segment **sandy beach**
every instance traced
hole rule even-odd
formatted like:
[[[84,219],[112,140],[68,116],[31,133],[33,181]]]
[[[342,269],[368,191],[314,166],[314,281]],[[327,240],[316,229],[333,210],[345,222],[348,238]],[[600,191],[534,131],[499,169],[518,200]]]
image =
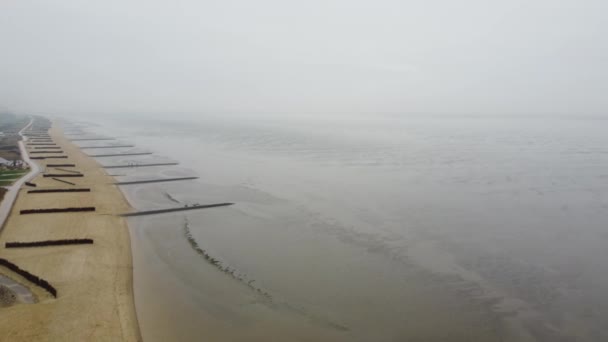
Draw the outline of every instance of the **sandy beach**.
[[[136,317],[133,296],[131,251],[129,233],[125,220],[115,215],[131,209],[121,193],[97,162],[83,153],[63,136],[55,124],[49,134],[69,158],[37,160],[43,169],[49,164],[64,163],[76,164],[73,170],[82,172],[85,177],[65,178],[77,186],[70,185],[39,175],[31,181],[37,184],[36,189],[83,187],[91,188],[91,192],[57,193],[26,193],[32,188],[25,186],[21,189],[0,236],[0,256],[16,264],[21,268],[46,280],[58,290],[57,298],[6,268],[0,266],[0,274],[12,279],[28,288],[37,300],[35,304],[16,303],[0,310],[0,340],[17,341],[47,340],[52,341],[83,341],[87,340],[122,341],[141,340]],[[88,238],[95,240],[93,245],[80,245],[5,249],[5,242],[22,241]],[[96,208],[96,212],[70,213],[55,213],[20,215],[20,210],[29,209],[79,207],[92,206]],[[67,173],[49,167],[50,173]]]

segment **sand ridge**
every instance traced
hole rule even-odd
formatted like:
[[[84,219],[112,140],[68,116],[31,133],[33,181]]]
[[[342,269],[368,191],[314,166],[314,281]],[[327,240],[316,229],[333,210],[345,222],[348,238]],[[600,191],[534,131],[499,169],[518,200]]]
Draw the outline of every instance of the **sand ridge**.
[[[69,169],[84,172],[84,177],[66,178],[77,185],[73,186],[39,175],[31,181],[37,184],[37,189],[52,188],[89,187],[92,192],[30,194],[26,190],[35,189],[25,186],[21,189],[0,237],[0,257],[7,259],[24,269],[46,280],[57,289],[59,296],[55,299],[47,292],[1,266],[0,272],[29,288],[39,300],[37,304],[18,304],[0,309],[0,340],[17,341],[45,340],[52,341],[82,341],[86,340],[129,341],[141,340],[135,312],[133,296],[131,251],[129,234],[125,219],[115,215],[132,210],[123,195],[99,164],[66,139],[55,125],[49,130],[52,137],[69,158],[63,159],[36,160],[43,168],[50,163],[73,163],[77,166]],[[78,245],[7,249],[3,247],[6,241],[29,241],[87,238],[94,239],[94,245]],[[20,215],[19,210],[27,209],[78,207],[95,206],[95,212]],[[55,169],[49,168],[49,172],[57,173]]]

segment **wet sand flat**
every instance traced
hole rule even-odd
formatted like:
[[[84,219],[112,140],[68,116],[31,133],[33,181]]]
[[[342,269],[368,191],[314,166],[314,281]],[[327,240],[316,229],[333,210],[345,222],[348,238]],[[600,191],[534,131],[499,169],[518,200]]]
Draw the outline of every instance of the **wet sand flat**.
[[[0,267],[0,273],[28,287],[38,299],[37,304],[18,304],[0,309],[0,340],[15,341],[49,340],[56,341],[83,341],[87,340],[128,341],[140,340],[133,298],[130,240],[126,222],[115,214],[131,210],[129,205],[112,181],[92,158],[88,157],[62,135],[60,129],[53,127],[49,133],[68,157],[63,162],[76,164],[74,170],[83,172],[85,177],[69,179],[79,187],[90,187],[92,192],[32,194],[27,193],[28,187],[22,187],[0,237],[0,255],[24,269],[46,280],[57,289],[58,295],[56,299],[48,293],[7,269]],[[88,238],[94,239],[94,245],[79,245],[6,249],[4,243],[10,241],[31,241]],[[50,213],[30,215],[19,215],[20,210],[29,209],[79,207],[95,206],[96,212],[70,213]],[[40,175],[32,181],[37,184],[37,189],[74,187]],[[43,168],[48,163],[57,163],[54,159],[37,161]]]

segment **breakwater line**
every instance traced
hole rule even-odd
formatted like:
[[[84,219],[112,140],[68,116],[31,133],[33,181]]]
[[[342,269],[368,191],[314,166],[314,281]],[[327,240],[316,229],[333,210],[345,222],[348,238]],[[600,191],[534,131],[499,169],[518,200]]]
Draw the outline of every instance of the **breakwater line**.
[[[55,159],[66,159],[69,157],[67,156],[46,156],[42,157],[30,157],[30,159],[35,160]]]
[[[67,189],[44,189],[28,190],[27,193],[53,193],[72,192],[89,192],[92,190],[89,188],[69,188]]]
[[[8,269],[16,273],[38,286],[44,289],[48,292],[54,297],[57,298],[57,290],[47,281],[27,271],[22,269],[15,264],[3,258],[0,258],[0,266],[3,266]]]
[[[57,167],[55,167],[56,170],[72,173],[76,174],[80,174],[80,172],[78,171],[65,169]]]
[[[58,246],[66,245],[87,244],[92,244],[94,243],[93,239],[84,238],[86,239],[71,239],[49,240],[40,241],[20,242],[5,242],[5,248],[28,248],[35,247]]]
[[[134,145],[109,145],[105,146],[81,146],[80,149],[99,149],[116,148],[131,148],[136,146]]]
[[[256,281],[245,274],[241,273],[235,268],[231,268],[224,263],[220,258],[212,255],[200,245],[191,233],[189,221],[186,218],[183,228],[184,236],[194,251],[207,261],[210,264],[219,270],[250,289],[252,291],[261,296],[264,300],[264,304],[272,308],[281,308],[302,316],[314,323],[327,327],[340,332],[345,332],[350,330],[347,326],[333,321],[325,317],[314,314],[303,308],[289,303],[289,302],[274,297],[267,291],[256,285]]]
[[[62,182],[70,185],[75,185],[77,184],[67,181],[57,178],[53,177],[54,178],[50,178],[56,181]]]
[[[45,166],[50,167],[74,167],[77,165],[73,164],[48,164]]]
[[[192,210],[205,209],[219,207],[230,206],[235,203],[216,203],[218,204],[198,205],[191,205],[182,207],[162,209],[155,210],[141,211],[129,213],[120,214],[119,216],[125,217],[140,216],[158,214],[166,213],[183,211]]]
[[[160,163],[144,164],[140,164],[132,163],[134,164],[116,165],[102,166],[102,167],[107,169],[112,168],[126,168],[143,167],[162,166],[166,166],[179,165],[179,163],[173,162],[169,163]]]
[[[123,185],[144,184],[149,183],[170,182],[175,181],[192,180],[200,178],[198,177],[182,177],[178,178],[174,178],[156,179],[147,180],[133,181],[126,181],[113,183],[116,185]]]
[[[149,152],[139,152],[137,153],[123,153],[107,154],[89,155],[89,157],[93,157],[97,158],[102,157],[106,157],[125,156],[129,156],[146,155],[150,155],[153,153]]]
[[[80,212],[89,212],[94,211],[97,209],[94,207],[69,207],[67,208],[59,208],[37,209],[30,209],[20,210],[20,215],[31,214],[55,213]]]
[[[260,295],[269,300],[272,301],[272,296],[266,291],[253,285],[255,281],[247,277],[246,275],[238,273],[236,269],[227,266],[218,258],[213,256],[207,251],[201,247],[193,236],[190,230],[190,226],[188,221],[186,218],[183,228],[184,236],[194,251],[205,259],[210,264],[217,268],[220,271],[228,275],[241,283]]]
[[[72,139],[69,141],[102,141],[113,140],[117,140],[114,138],[78,138],[76,139]]]
[[[68,174],[44,174],[43,177],[52,177],[50,178],[57,177],[84,177],[84,175],[80,173],[70,173]]]

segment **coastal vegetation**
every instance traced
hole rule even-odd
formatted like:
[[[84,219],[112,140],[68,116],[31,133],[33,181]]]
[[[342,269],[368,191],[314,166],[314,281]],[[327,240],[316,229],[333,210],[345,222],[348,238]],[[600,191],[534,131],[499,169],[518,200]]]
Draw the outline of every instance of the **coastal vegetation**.
[[[28,171],[28,169],[17,169],[13,170],[7,169],[0,169],[0,186],[8,186],[12,184],[17,180],[24,176]]]
[[[29,118],[25,116],[20,116],[7,112],[2,112],[0,115],[0,158],[7,161],[9,163],[7,166],[12,168],[16,168],[22,165],[21,159],[21,155],[18,144],[21,139],[18,133],[21,129],[27,125]]]

